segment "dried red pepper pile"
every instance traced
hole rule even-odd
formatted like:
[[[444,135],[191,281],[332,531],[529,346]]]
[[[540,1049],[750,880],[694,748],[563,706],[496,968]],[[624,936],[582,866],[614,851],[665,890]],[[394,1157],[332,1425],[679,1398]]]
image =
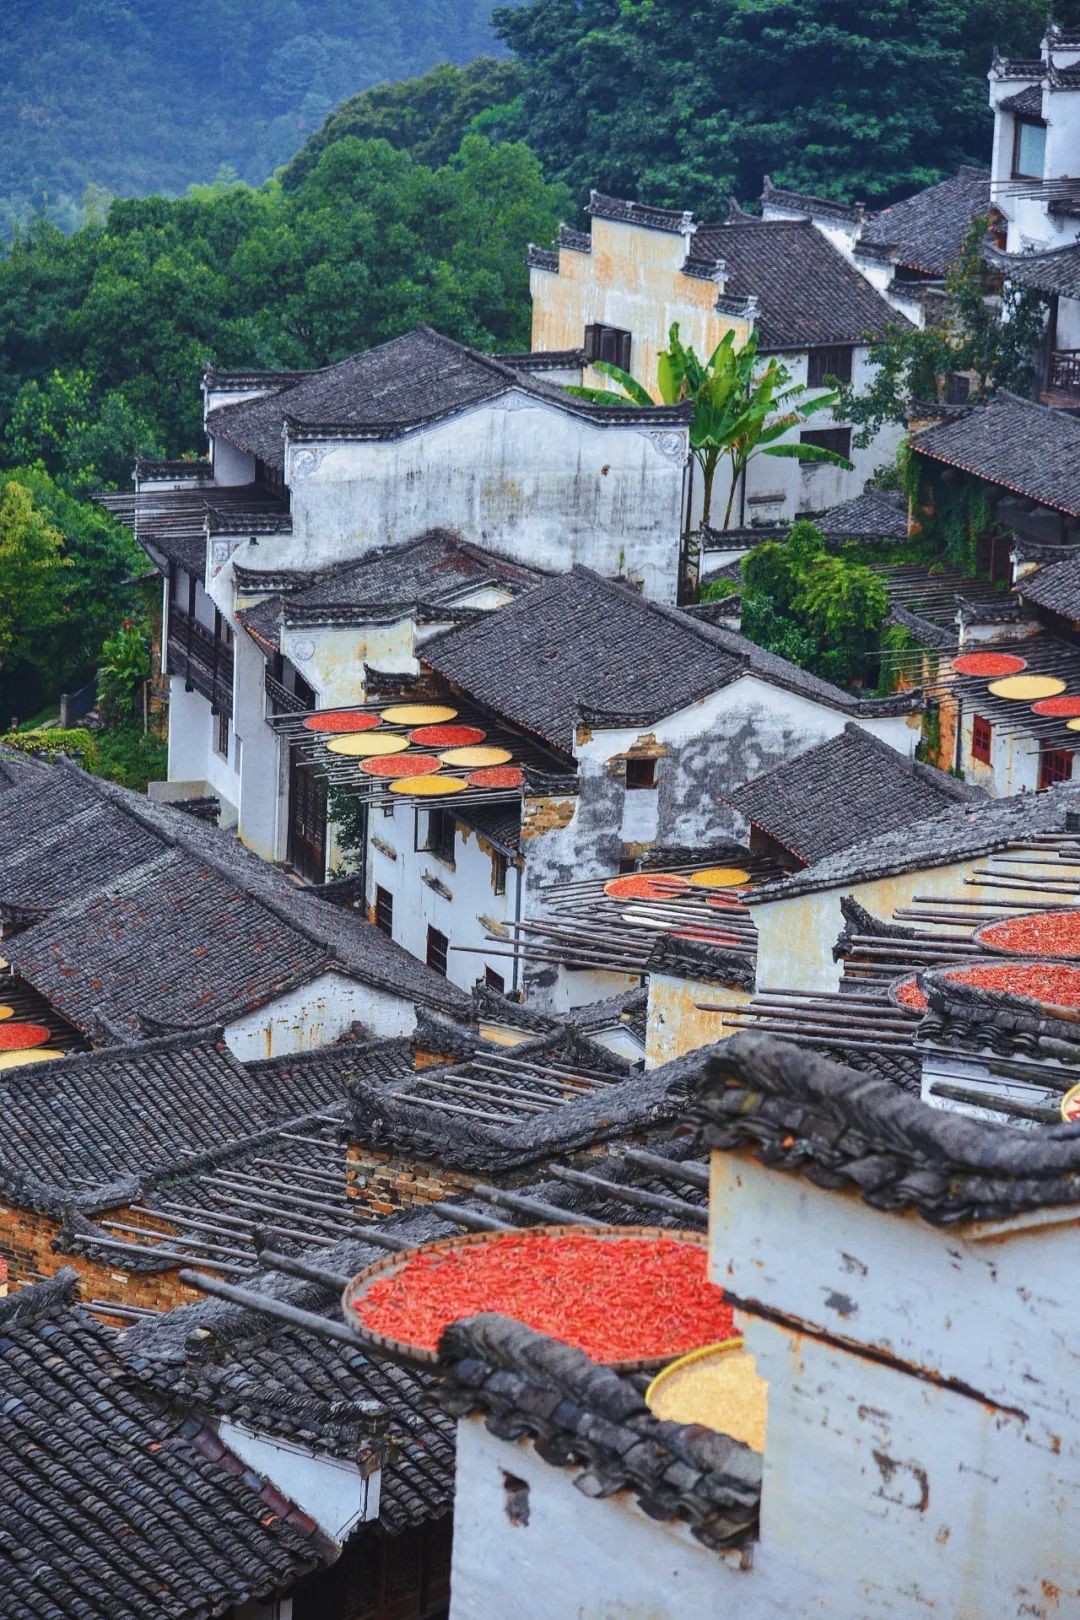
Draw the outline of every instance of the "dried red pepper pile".
[[[980,944],[1004,954],[1017,955],[1035,955],[1051,958],[1080,958],[1080,909],[1055,913],[1029,914],[986,925],[979,929],[976,936]]]
[[[1027,964],[1011,962],[992,966],[983,966],[952,969],[944,975],[947,979],[978,988],[1006,993],[1066,1008],[1080,1007],[1080,968],[1048,963]]]
[[[322,733],[358,733],[377,728],[381,723],[378,715],[346,711],[315,714],[304,719],[303,724],[306,729]]]
[[[11,1051],[29,1049],[44,1045],[50,1039],[50,1032],[46,1027],[26,1022],[0,1022],[0,1050]]]
[[[894,997],[901,1005],[924,1012],[928,1007],[927,998],[919,986],[916,977],[911,977],[896,987],[894,991]]]
[[[671,897],[679,890],[688,886],[688,880],[680,875],[667,873],[654,875],[634,874],[617,877],[605,883],[604,892],[613,898],[662,899]]]
[[[521,768],[510,765],[483,767],[468,773],[468,781],[472,786],[498,788],[515,788],[521,785],[524,779],[524,774]]]
[[[1032,712],[1042,716],[1065,718],[1073,718],[1080,717],[1080,697],[1065,694],[1038,700],[1031,705]]]
[[[377,777],[399,778],[431,773],[440,769],[439,762],[426,755],[408,755],[397,754],[388,756],[380,756],[360,761],[360,770]]]
[[[1027,660],[1013,655],[997,653],[975,653],[960,656],[953,661],[953,670],[962,675],[972,677],[998,677],[1021,672],[1027,667]]]
[[[667,1358],[733,1336],[733,1315],[720,1290],[708,1280],[706,1248],[678,1237],[606,1236],[591,1233],[559,1235],[527,1230],[491,1236],[480,1243],[458,1248],[423,1251],[387,1277],[376,1279],[352,1306],[363,1326],[396,1342],[434,1351],[447,1324],[483,1312],[498,1312],[582,1350],[599,1362]]]
[[[482,729],[462,724],[442,723],[419,727],[410,732],[411,741],[420,746],[441,748],[455,746],[467,746],[484,742],[486,734]]]

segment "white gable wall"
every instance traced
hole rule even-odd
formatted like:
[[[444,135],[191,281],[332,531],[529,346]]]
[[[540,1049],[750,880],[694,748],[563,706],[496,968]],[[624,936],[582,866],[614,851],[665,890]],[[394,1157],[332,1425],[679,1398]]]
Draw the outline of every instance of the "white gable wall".
[[[247,1062],[321,1048],[348,1034],[353,1021],[360,1023],[376,1039],[410,1034],[415,1027],[415,1010],[407,991],[398,996],[362,983],[336,971],[326,971],[304,986],[299,986],[226,1026],[224,1036],[227,1046],[240,1061]]]

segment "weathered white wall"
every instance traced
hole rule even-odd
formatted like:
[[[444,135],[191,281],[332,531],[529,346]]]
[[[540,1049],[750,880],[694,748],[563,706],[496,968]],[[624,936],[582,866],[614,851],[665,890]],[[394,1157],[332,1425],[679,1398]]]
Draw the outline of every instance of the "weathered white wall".
[[[450,1620],[604,1620],[706,1620],[741,1613],[747,1577],[721,1557],[695,1541],[685,1526],[649,1519],[627,1493],[591,1501],[574,1488],[571,1473],[541,1462],[528,1442],[510,1444],[491,1437],[478,1417],[458,1422]],[[513,1524],[506,1513],[506,1472],[529,1485],[529,1524]],[[779,1620],[794,1613],[780,1606],[778,1593],[773,1607],[757,1611]]]
[[[411,805],[396,805],[389,816],[373,809],[369,822],[368,905],[374,908],[377,885],[393,894],[393,939],[421,961],[426,959],[428,925],[445,934],[453,947],[473,947],[448,951],[447,979],[467,990],[484,974],[487,965],[502,976],[508,991],[515,988],[513,958],[493,954],[510,946],[510,933],[500,947],[486,940],[489,923],[502,928],[516,916],[520,870],[508,865],[505,894],[495,894],[493,845],[476,830],[457,823],[453,865],[443,861],[433,852],[417,849],[416,817],[426,821],[427,810],[418,811]]]
[[[321,1530],[335,1541],[343,1542],[359,1524],[378,1517],[381,1477],[378,1470],[365,1477],[355,1462],[316,1452],[280,1437],[259,1433],[223,1417],[216,1428],[220,1439],[237,1457],[276,1486],[279,1491],[317,1522]]]
[[[607,576],[626,574],[657,600],[675,600],[687,428],[624,424],[595,425],[566,409],[515,391],[399,440],[339,441],[316,447],[318,466],[304,473],[312,447],[290,445],[287,473],[292,493],[293,534],[266,553],[277,561],[287,553],[292,566],[326,565],[411,536],[430,526],[452,521],[469,539],[540,567],[560,572],[581,561]]]
[[[223,438],[211,436],[210,447],[215,482],[224,486],[244,485],[255,481],[255,457],[235,447]]]
[[[819,1189],[803,1177],[772,1172],[748,1156],[714,1153],[710,1214],[710,1272],[715,1281],[752,1307],[737,1318],[770,1392],[760,1541],[739,1611],[754,1620],[756,1579],[781,1564],[792,1615],[825,1614],[840,1620],[902,1620],[921,1613],[1006,1620],[1080,1613],[1080,1574],[1072,1547],[1070,1505],[1080,1484],[1080,1403],[1075,1399],[1072,1350],[1075,1310],[1067,1278],[1079,1215],[1069,1208],[994,1224],[935,1229],[917,1217],[873,1211],[854,1193]],[[785,1319],[777,1324],[754,1313],[756,1303]]]
[[[997,797],[1011,796],[1023,792],[1037,790],[1039,773],[1039,744],[1037,737],[1018,731],[1004,732],[990,715],[983,715],[991,721],[991,760],[989,765],[974,758],[972,751],[973,722],[977,709],[965,704],[961,727],[962,768],[965,779]]]
[[[364,663],[389,673],[416,673],[418,666],[413,652],[414,620],[409,613],[392,624],[369,624],[348,628],[324,626],[283,626],[280,643],[281,651],[295,666],[316,692],[319,707],[362,702],[365,696]]]
[[[242,628],[234,638],[234,747],[238,752],[240,778],[237,831],[243,842],[266,860],[283,860],[287,853],[288,769],[287,752],[273,728],[266,723],[265,664],[263,653]]]
[[[225,1030],[225,1041],[232,1053],[245,1062],[315,1049],[329,1044],[348,1033],[354,1020],[373,1036],[381,1038],[410,1034],[415,1027],[415,1010],[406,993],[399,997],[367,985],[332,970],[234,1021]]]

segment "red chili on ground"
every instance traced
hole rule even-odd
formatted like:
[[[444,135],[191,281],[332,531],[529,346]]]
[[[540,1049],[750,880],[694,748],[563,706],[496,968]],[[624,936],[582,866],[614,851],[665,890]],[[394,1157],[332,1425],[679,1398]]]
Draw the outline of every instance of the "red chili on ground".
[[[1016,961],[992,966],[974,966],[950,970],[943,975],[949,980],[978,988],[1006,993],[1061,1007],[1080,1008],[1080,968],[1050,963],[1023,964]]]
[[[375,776],[395,779],[433,773],[440,769],[440,763],[429,756],[418,756],[397,754],[366,759],[360,762],[360,769],[366,773]]]
[[[443,723],[419,727],[410,732],[411,741],[416,745],[443,748],[457,746],[468,746],[485,741],[486,734],[484,730],[472,726]]]
[[[958,674],[974,677],[998,677],[1021,672],[1027,667],[1027,661],[1017,656],[999,653],[973,653],[963,655],[953,660],[953,668]]]
[[[356,733],[371,730],[380,725],[379,715],[352,711],[337,711],[316,714],[306,717],[303,722],[305,728],[316,732],[325,733],[339,732],[346,733]]]
[[[1080,696],[1064,694],[1063,695],[1041,699],[1031,705],[1032,712],[1042,716],[1066,718],[1080,717]]]
[[[0,1050],[12,1051],[28,1049],[44,1045],[50,1038],[50,1032],[46,1027],[26,1022],[5,1022],[0,1023]]]
[[[677,888],[688,887],[688,879],[679,875],[667,873],[654,875],[640,874],[630,874],[609,880],[604,886],[604,892],[613,898],[662,899],[671,897]]]
[[[456,1249],[423,1251],[385,1279],[376,1279],[352,1306],[363,1326],[394,1341],[434,1351],[447,1324],[486,1311],[499,1312],[584,1351],[599,1362],[675,1357],[695,1348],[733,1336],[733,1314],[722,1293],[708,1278],[706,1248],[677,1237],[600,1237],[592,1233],[560,1236],[529,1230],[492,1236],[483,1242]]]
[[[985,925],[977,931],[976,938],[979,944],[1002,954],[1067,959],[1080,958],[1080,909],[1028,914]]]

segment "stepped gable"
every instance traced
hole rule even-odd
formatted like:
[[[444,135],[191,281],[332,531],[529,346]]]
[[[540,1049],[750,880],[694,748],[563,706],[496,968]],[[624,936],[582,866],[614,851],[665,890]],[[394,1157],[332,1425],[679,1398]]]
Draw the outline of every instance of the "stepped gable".
[[[329,1561],[334,1552],[312,1521],[233,1457],[197,1417],[150,1402],[128,1384],[113,1334],[79,1308],[75,1273],[68,1270],[0,1301],[0,1378],[5,1418],[0,1437],[0,1587],[6,1620],[106,1615],[112,1620],[145,1620],[149,1614],[204,1620],[252,1597],[269,1596]]]
[[[448,1326],[439,1345],[443,1377],[436,1393],[440,1406],[456,1417],[483,1413],[488,1431],[509,1442],[531,1439],[545,1463],[574,1470],[576,1487],[590,1499],[630,1490],[651,1518],[684,1521],[698,1540],[715,1549],[740,1544],[756,1533],[763,1459],[746,1445],[703,1426],[660,1420],[650,1412],[635,1381],[594,1363],[585,1353],[504,1317],[489,1312]]]
[[[1080,516],[1080,422],[1070,415],[1036,403],[1001,388],[988,403],[951,411],[946,419],[912,433],[908,442],[914,451],[929,458],[960,469],[1068,515]]]
[[[0,1141],[0,1187],[7,1202],[60,1215],[69,1207],[85,1211],[115,1207],[139,1197],[147,1186],[164,1176],[187,1173],[199,1155],[217,1156],[247,1138],[343,1100],[348,1085],[399,1043],[352,1042],[311,1054],[242,1065],[215,1033],[158,1038],[135,1047],[117,1047],[66,1057],[41,1069],[14,1070],[2,1077],[0,1105],[7,1126]]]
[[[412,428],[432,423],[515,390],[600,423],[624,426],[645,420],[655,426],[689,421],[689,406],[653,407],[649,411],[595,406],[567,395],[562,389],[527,371],[517,371],[498,359],[444,337],[424,324],[409,332],[322,369],[260,398],[220,407],[207,415],[207,431],[276,468],[285,466],[285,429],[290,438],[347,437],[370,439],[395,438]]]
[[[467,996],[388,939],[354,910],[328,905],[244,848],[231,834],[62,763],[54,766],[31,807],[42,833],[32,844],[31,862],[17,865],[18,887],[6,885],[0,856],[0,906],[15,896],[49,894],[54,864],[61,859],[52,842],[67,805],[90,806],[92,824],[100,829],[101,855],[91,880],[73,885],[73,895],[6,942],[5,953],[16,972],[80,1029],[127,1042],[140,1033],[166,1033],[226,1023],[333,968],[387,993],[450,1011],[467,1007]],[[21,792],[0,796],[0,824],[21,797]],[[77,846],[76,827],[62,847]]]
[[[764,175],[762,196],[760,200],[763,206],[770,205],[805,214],[812,217],[823,217],[854,224],[862,218],[864,210],[861,205],[850,205],[811,194],[800,193],[790,189],[776,186],[769,175]],[[754,216],[742,215],[747,218]]]
[[[1043,831],[1064,830],[1066,812],[1080,808],[1080,788],[1062,784],[1042,792],[960,804],[906,826],[851,845],[810,865],[806,870],[762,886],[746,898],[750,906],[821,890],[850,886],[874,879],[949,864],[1002,849],[1018,838],[1026,838]]]
[[[958,802],[985,802],[986,794],[931,766],[914,761],[851,721],[838,735],[807,750],[749,782],[727,797],[727,802],[755,828],[774,839],[807,865],[872,836],[887,832],[905,833],[912,823],[941,812]]]
[[[1036,571],[1023,576],[1014,587],[1016,595],[1026,604],[1033,604],[1072,621],[1080,619],[1080,555],[1074,555],[1057,562],[1046,563]]]
[[[812,521],[826,540],[837,542],[853,539],[875,542],[902,542],[908,536],[908,514],[906,499],[897,492],[879,490],[867,487],[860,495],[829,509]]]
[[[858,1073],[771,1037],[740,1034],[699,1054],[700,1076],[689,1116],[702,1126],[706,1142],[716,1150],[748,1149],[771,1167],[803,1172],[818,1185],[831,1188],[853,1186],[872,1207],[893,1212],[912,1210],[933,1225],[1000,1220],[1024,1211],[1080,1202],[1080,1139],[1074,1126],[1064,1124],[1033,1133],[933,1107],[906,1094],[887,1079]]]
[[[857,254],[867,247],[881,249],[896,265],[942,278],[958,260],[973,221],[992,212],[989,171],[965,164],[952,176],[875,214],[865,225],[856,247]]]
[[[811,347],[858,344],[883,336],[887,328],[906,325],[906,321],[808,219],[788,221],[744,218],[718,225],[702,225],[692,240],[687,267],[698,261],[724,261],[724,299],[757,298],[756,326],[760,354],[795,352]]]

